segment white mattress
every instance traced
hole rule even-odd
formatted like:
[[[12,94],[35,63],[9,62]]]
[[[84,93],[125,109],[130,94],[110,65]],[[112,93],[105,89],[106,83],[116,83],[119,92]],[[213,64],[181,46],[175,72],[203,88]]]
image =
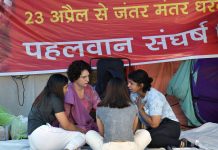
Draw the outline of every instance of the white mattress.
[[[181,134],[181,138],[185,138],[199,146],[201,149],[206,150],[218,150],[218,124],[214,123],[206,123],[201,126],[197,128],[185,131],[184,130]]]
[[[206,123],[200,127],[193,129],[185,131],[182,131],[180,138],[185,138],[197,144],[201,149],[202,150],[218,150],[218,124],[214,123]],[[29,150],[29,143],[27,139],[23,140],[16,140],[0,141],[0,150]],[[197,150],[197,148],[175,148],[172,150]],[[148,148],[145,150],[166,150],[163,148],[157,148],[151,149],[153,148]]]
[[[22,139],[24,140],[12,140],[4,141],[0,141],[0,150],[29,150],[29,143],[27,139]]]

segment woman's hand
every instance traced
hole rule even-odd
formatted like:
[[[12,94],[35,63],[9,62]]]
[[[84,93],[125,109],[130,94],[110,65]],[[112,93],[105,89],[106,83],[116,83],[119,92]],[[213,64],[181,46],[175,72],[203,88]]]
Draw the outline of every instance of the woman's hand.
[[[142,103],[142,99],[139,95],[136,100],[136,104],[138,108],[139,112],[145,121],[153,128],[157,128],[159,125],[161,121],[161,117],[160,115],[156,115],[150,116],[145,112],[144,108],[144,104]]]
[[[142,102],[142,99],[139,95],[136,99],[136,104],[138,108],[139,111],[144,111],[144,106]]]
[[[57,119],[60,124],[61,127],[66,130],[73,131],[78,131],[83,133],[87,133],[86,132],[85,130],[78,127],[70,122],[67,117],[65,113],[66,112],[58,112],[60,113],[55,113],[55,115]]]
[[[78,131],[85,134],[87,131],[87,130],[82,128],[76,127],[77,128],[77,132]]]

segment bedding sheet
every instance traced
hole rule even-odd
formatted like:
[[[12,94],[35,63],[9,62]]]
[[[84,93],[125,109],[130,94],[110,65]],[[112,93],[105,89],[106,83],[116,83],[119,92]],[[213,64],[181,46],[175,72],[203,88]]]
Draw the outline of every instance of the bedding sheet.
[[[197,128],[185,131],[182,131],[180,138],[185,138],[189,140],[189,141],[194,143],[200,147],[200,149],[207,150],[218,150],[218,125],[217,123],[213,123],[209,122],[210,123],[206,123]]]

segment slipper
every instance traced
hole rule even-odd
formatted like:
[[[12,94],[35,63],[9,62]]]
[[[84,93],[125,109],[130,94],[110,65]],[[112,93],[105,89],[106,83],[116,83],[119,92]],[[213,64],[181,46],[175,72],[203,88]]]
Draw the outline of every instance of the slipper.
[[[196,145],[187,140],[188,139],[183,138],[179,141],[181,141],[180,145],[181,149],[183,147],[193,147],[198,148],[200,147]]]

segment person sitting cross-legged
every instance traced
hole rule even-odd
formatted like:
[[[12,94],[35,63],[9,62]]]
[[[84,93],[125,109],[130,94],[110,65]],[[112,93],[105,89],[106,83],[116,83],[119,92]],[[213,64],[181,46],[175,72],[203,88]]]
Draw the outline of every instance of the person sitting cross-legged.
[[[123,149],[128,150],[143,150],[150,143],[151,139],[150,135],[148,131],[144,129],[137,130],[138,118],[137,113],[138,115],[138,110],[136,106],[131,102],[126,82],[119,78],[112,78],[108,83],[106,89],[105,96],[101,102],[98,105],[96,113],[97,123],[99,133],[95,131],[91,130],[86,133],[86,141],[90,146],[93,150],[119,150]]]

